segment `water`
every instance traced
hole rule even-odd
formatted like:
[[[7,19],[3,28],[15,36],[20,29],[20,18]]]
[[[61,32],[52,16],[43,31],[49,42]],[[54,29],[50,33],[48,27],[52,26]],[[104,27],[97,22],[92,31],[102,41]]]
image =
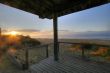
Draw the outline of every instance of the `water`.
[[[102,31],[98,32],[100,31],[94,32],[96,31],[93,31],[89,32],[82,32],[74,33],[66,35],[65,35],[61,37],[59,33],[59,37],[61,38],[65,38],[78,39],[95,39],[106,40],[110,40],[110,31]]]

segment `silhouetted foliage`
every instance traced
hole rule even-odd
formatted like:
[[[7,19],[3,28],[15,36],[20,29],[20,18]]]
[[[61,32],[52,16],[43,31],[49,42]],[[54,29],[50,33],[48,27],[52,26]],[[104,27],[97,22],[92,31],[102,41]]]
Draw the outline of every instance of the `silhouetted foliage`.
[[[33,47],[41,44],[38,40],[31,38],[28,36],[23,37],[25,36],[21,36],[21,39],[20,40],[22,45],[24,45],[28,47]]]
[[[0,37],[0,51],[4,52],[7,51],[8,48],[12,47],[17,49],[21,49],[23,46],[28,47],[33,47],[41,44],[40,41],[39,41],[28,36],[17,35],[17,36],[3,35],[4,36]]]

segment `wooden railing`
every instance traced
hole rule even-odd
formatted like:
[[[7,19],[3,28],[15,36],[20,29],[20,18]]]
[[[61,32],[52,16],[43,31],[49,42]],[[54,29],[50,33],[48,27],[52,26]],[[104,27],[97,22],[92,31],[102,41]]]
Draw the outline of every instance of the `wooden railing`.
[[[53,46],[52,45],[53,45],[53,43],[50,43],[50,44],[44,44],[44,45],[40,45],[35,47],[36,50],[35,51],[37,55],[35,57],[38,57],[38,59],[36,61],[38,61],[38,62],[44,59],[49,57],[51,54],[50,53],[53,53]],[[93,43],[90,43],[88,44],[88,43],[72,43],[72,42],[60,42],[58,43],[59,44],[59,51],[61,48],[60,48],[61,47],[60,44],[73,44],[73,45],[81,45],[82,47],[81,47],[82,49],[81,50],[82,50],[82,55],[81,55],[83,59],[85,58],[86,55],[85,56],[86,48],[90,48],[91,46],[102,46],[102,47],[110,47],[110,45],[103,45],[103,44],[93,44]],[[31,57],[29,58],[29,55],[34,53],[33,52],[32,53],[29,53],[31,49],[33,49],[33,47],[29,47],[24,50],[25,51],[25,54],[24,55],[25,55],[25,61],[24,62],[26,63],[24,65],[22,65],[23,69],[28,69],[30,64],[30,60],[32,59]],[[60,55],[61,51],[59,52]],[[36,49],[36,48],[39,48],[39,49]],[[53,54],[52,56],[54,56]],[[50,47],[50,46],[52,46]],[[44,48],[42,49],[42,48]],[[52,50],[50,51],[50,50]],[[38,53],[40,53],[38,54]],[[41,55],[41,54],[43,54]],[[44,57],[42,58],[42,57]],[[38,61],[38,60],[40,60]],[[63,50],[64,50],[64,49]],[[64,53],[65,54],[65,53]],[[40,55],[39,54],[40,54]],[[32,60],[33,61],[33,60]]]
[[[109,45],[107,44],[102,44],[90,43],[79,43],[67,42],[58,42],[60,43],[73,44],[86,45],[93,45],[106,47],[110,47],[110,43]]]
[[[23,69],[23,64],[14,56],[8,53],[7,55],[8,57],[14,65],[16,65],[18,68]]]
[[[81,45],[82,54],[82,58],[85,58],[85,51],[87,48],[91,48],[92,46],[103,47],[109,47],[110,49],[110,45],[105,44],[107,45],[101,44],[89,43],[79,43],[67,42],[59,42],[60,45],[61,43],[68,44],[72,44],[77,45]]]

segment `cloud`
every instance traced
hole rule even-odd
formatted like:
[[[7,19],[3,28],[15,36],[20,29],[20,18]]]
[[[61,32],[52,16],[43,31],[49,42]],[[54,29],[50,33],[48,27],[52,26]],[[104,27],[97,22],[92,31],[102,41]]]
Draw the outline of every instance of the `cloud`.
[[[29,29],[19,29],[21,30],[16,30],[14,31],[25,32],[39,32],[41,30]]]
[[[53,38],[53,33],[49,31],[41,31],[39,32],[31,33],[30,35],[35,38]]]
[[[36,30],[22,30],[18,31],[20,32],[24,35],[28,35],[35,38],[53,38],[53,30],[42,30],[44,31]],[[68,30],[58,30],[58,33],[59,37],[65,37],[63,36],[67,35],[72,33]]]
[[[7,32],[7,30],[2,30],[2,32]]]
[[[58,37],[61,38],[77,38],[75,39],[79,38],[82,39],[82,38],[86,39],[90,38],[88,39],[94,38],[101,39],[99,38],[104,39],[110,39],[110,31],[94,31],[80,32],[75,32],[68,30],[59,30],[58,33]],[[27,35],[32,37],[35,38],[53,38],[53,31],[51,30],[46,30],[40,31],[42,30],[28,29],[22,29],[18,30],[15,30],[21,33],[21,35],[23,35],[27,36]],[[3,30],[3,32],[7,32],[7,30]]]
[[[32,30],[28,29],[24,29],[20,30],[15,30],[21,33],[22,35],[26,35],[30,36],[34,38],[52,38],[53,36],[53,32],[51,31],[44,31],[36,30],[30,29]]]
[[[7,32],[12,31],[25,32],[39,32],[41,30],[31,29],[23,29],[13,30],[9,29],[11,30],[2,30],[2,32]]]
[[[69,32],[71,30],[57,30],[60,32]]]

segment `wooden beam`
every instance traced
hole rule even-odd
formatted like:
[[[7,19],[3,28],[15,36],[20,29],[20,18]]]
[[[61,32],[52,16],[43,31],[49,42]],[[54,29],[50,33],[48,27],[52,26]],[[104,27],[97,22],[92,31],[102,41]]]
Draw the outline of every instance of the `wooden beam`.
[[[57,14],[54,14],[53,17],[53,25],[54,37],[54,60],[57,61],[58,61],[58,51],[59,53],[58,44],[58,32],[57,19]]]

